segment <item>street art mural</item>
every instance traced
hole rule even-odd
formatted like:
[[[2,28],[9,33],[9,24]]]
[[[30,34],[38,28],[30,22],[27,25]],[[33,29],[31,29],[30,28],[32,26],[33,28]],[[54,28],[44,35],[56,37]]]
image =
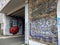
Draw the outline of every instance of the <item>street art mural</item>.
[[[8,30],[8,32],[9,34],[8,35],[16,35],[16,34],[19,35],[19,34],[24,34],[22,32],[23,29],[22,28],[23,28],[23,22],[22,19],[16,18],[15,17],[6,16],[7,19],[6,20],[7,20],[7,23],[9,23],[9,24],[6,24],[7,26],[6,26],[6,30]],[[6,35],[7,35],[7,34]]]
[[[57,5],[57,0],[30,0],[29,3],[29,8],[30,22],[30,35],[29,39],[30,39],[40,42],[51,45],[55,44],[53,45],[58,45],[58,36],[57,23],[57,11],[56,13]]]

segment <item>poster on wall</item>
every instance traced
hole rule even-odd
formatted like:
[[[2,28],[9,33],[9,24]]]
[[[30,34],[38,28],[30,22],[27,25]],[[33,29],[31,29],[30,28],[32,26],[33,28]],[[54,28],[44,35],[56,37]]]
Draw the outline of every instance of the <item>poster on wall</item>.
[[[58,36],[57,23],[57,15],[56,11],[57,5],[57,0],[48,0],[50,1],[44,0],[46,1],[42,0],[40,1],[38,0],[30,0],[29,3],[29,7],[30,5],[29,10],[31,11],[30,15],[32,18],[30,22],[30,35],[29,39],[32,40],[33,40],[44,43],[52,45],[55,44],[53,45],[58,45]]]

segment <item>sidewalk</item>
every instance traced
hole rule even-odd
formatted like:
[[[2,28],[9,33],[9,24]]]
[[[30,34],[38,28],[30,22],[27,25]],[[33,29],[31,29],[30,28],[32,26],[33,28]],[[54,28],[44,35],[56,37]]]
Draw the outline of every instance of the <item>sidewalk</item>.
[[[20,45],[24,44],[24,36],[20,36],[22,35],[16,36],[17,35],[13,36],[4,36],[0,37],[0,45]]]

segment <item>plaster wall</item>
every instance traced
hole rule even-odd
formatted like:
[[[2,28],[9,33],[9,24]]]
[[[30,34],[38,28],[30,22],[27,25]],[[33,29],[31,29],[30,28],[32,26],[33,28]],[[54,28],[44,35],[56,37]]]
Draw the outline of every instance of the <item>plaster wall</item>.
[[[57,9],[57,21],[58,33],[58,45],[60,45],[60,0],[58,0]]]

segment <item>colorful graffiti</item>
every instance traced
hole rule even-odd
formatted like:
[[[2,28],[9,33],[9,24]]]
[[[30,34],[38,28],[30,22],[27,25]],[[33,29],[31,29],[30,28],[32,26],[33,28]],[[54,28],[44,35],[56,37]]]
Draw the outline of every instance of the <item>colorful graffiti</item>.
[[[52,42],[52,38],[53,40],[52,36],[56,35],[54,36],[57,37],[57,29],[56,22],[57,24],[56,19],[52,19],[48,18],[47,19],[43,18],[42,19],[33,21],[30,23],[30,36],[31,36],[38,39],[44,39],[42,40]]]
[[[39,0],[41,1],[37,0],[30,0],[30,1],[29,5],[30,3],[29,7],[30,5],[29,9],[31,13],[30,14],[31,18],[32,17],[30,21],[30,37],[33,39],[41,41],[39,40],[41,40],[45,42],[54,43],[56,45],[58,45],[57,41],[58,43],[58,37],[57,24],[57,14],[56,10],[57,6],[57,0]]]

